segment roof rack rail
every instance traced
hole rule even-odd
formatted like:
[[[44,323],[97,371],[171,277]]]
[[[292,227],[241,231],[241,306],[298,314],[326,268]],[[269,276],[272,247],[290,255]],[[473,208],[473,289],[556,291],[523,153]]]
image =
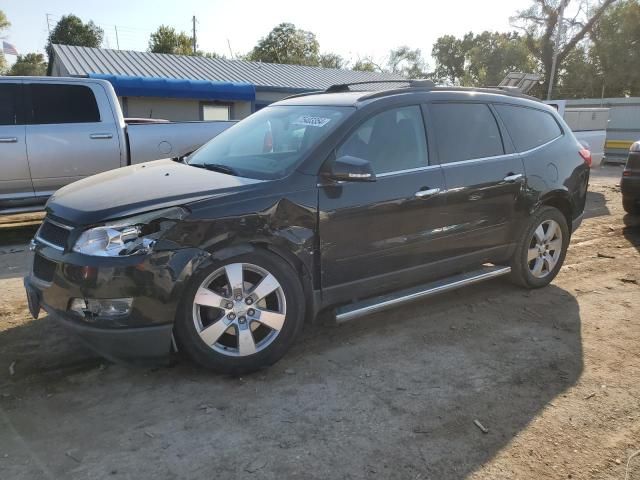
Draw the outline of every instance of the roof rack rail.
[[[350,86],[362,85],[393,84],[406,83],[408,88],[414,88],[419,87],[424,88],[435,87],[435,83],[430,80],[424,79],[399,79],[395,80],[376,80],[356,82],[332,85],[325,90],[324,93],[338,93],[351,91]]]

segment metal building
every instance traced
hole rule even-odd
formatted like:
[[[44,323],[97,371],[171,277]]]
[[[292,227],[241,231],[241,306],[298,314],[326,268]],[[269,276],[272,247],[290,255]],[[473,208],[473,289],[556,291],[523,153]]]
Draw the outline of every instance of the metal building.
[[[55,44],[53,48],[53,58],[50,71],[52,76],[67,76],[101,78],[111,82],[118,96],[125,117],[158,118],[177,121],[242,119],[257,110],[288,95],[323,89],[333,84],[366,81],[403,79],[400,75],[386,73],[364,72],[294,65],[273,64],[238,60],[216,59],[202,57],[104,49]]]

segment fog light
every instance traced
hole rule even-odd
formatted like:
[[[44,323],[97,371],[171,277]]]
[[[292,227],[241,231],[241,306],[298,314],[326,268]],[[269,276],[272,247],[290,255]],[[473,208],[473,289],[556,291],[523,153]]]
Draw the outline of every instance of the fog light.
[[[68,309],[86,317],[103,317],[129,315],[133,300],[132,298],[104,299],[93,299],[73,298]]]

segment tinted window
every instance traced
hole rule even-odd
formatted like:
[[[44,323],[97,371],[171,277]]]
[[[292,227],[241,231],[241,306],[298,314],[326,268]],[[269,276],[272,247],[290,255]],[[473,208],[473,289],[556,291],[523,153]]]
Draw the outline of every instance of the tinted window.
[[[100,118],[98,107],[93,93],[89,87],[80,85],[30,84],[31,103],[30,110],[30,124],[39,124],[80,123],[99,122]]]
[[[350,107],[295,106],[278,105],[265,108],[241,121],[214,138],[189,157],[188,164],[205,168],[223,168],[240,176],[262,179],[274,179],[283,177],[301,162],[308,153],[342,123],[355,109]]]
[[[530,108],[504,105],[496,105],[495,107],[506,126],[517,150],[524,151],[534,148],[548,142],[561,135],[562,132],[558,124],[551,114],[546,112]]]
[[[12,125],[16,124],[16,103],[18,95],[17,94],[18,86],[12,84],[0,83],[0,125]]]
[[[365,122],[353,132],[336,152],[337,157],[349,155],[370,161],[376,174],[422,167],[427,165],[427,155],[425,134],[420,107],[416,106],[410,106],[386,111],[376,115]]]
[[[504,151],[500,132],[496,121],[489,107],[485,104],[471,104],[447,103],[430,105],[440,162],[445,163],[502,155]]]

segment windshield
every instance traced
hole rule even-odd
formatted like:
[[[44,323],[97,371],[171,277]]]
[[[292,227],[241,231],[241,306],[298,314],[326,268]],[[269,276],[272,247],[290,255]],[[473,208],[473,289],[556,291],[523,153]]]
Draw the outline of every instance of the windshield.
[[[240,176],[262,179],[275,179],[283,177],[296,167],[306,154],[340,124],[354,109],[349,107],[289,106],[271,106],[263,109],[247,118],[220,134],[191,155],[187,161],[190,165],[210,169]]]

